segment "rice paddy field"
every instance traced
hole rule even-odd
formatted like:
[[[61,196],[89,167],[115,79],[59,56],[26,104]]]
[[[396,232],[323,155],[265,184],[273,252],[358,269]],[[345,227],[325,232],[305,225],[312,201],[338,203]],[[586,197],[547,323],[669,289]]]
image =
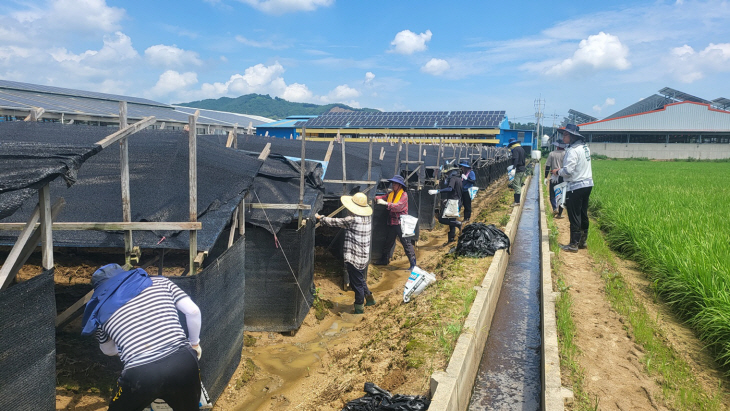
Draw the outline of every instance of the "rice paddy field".
[[[730,374],[730,162],[670,162],[593,160],[592,164],[595,186],[591,194],[591,208],[606,236],[609,245],[626,257],[637,262],[653,281],[656,291],[675,311],[684,320],[692,326],[726,372]]]

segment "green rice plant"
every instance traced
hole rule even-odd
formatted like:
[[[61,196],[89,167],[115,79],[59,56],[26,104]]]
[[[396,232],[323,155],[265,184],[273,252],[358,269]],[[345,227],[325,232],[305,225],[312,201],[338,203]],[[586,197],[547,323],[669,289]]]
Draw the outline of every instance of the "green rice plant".
[[[694,327],[717,361],[730,375],[730,217],[730,189],[727,182],[730,171],[730,163],[621,161],[623,162],[593,162],[595,186],[591,195],[591,209],[597,217],[601,228],[606,232],[606,240],[611,247],[639,264],[652,280],[656,291],[681,317]]]

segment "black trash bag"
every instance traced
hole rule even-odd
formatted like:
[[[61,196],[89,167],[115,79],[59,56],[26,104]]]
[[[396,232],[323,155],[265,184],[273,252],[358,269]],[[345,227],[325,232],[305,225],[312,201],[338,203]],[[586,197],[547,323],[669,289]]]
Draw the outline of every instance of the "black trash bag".
[[[382,389],[373,383],[367,382],[364,386],[364,390],[367,394],[363,397],[351,401],[346,404],[342,411],[418,411],[427,410],[430,404],[430,400],[423,396],[401,395],[400,394],[392,395],[387,391]]]
[[[502,231],[492,224],[488,225],[481,223],[468,224],[463,230],[458,239],[458,243],[455,249],[456,255],[462,256],[482,258],[488,256],[493,256],[498,249],[506,249],[509,255],[510,240],[508,236]]]

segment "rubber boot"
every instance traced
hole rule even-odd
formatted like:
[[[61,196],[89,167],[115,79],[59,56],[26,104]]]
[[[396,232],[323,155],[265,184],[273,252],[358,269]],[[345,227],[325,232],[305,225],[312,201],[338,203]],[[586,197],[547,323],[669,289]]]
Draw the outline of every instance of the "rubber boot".
[[[354,309],[353,314],[364,314],[364,305],[362,304],[354,304]]]
[[[370,294],[365,296],[366,301],[365,306],[372,306],[376,305],[376,302],[372,294]]]
[[[582,230],[578,244],[578,248],[581,249],[585,249],[587,248],[587,244],[588,230]]]
[[[520,204],[520,199],[521,195],[519,194],[514,194],[514,201],[513,206],[519,206]]]
[[[561,245],[560,248],[565,251],[574,252],[578,252],[578,244],[580,239],[581,233],[582,232],[571,232],[570,235],[570,243],[565,245]]]

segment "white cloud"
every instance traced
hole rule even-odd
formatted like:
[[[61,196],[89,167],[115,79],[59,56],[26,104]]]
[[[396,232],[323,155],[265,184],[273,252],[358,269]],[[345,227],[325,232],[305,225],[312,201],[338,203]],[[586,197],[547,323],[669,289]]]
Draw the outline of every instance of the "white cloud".
[[[161,74],[157,82],[151,91],[154,96],[166,96],[172,93],[181,91],[198,82],[196,73],[192,72],[180,73],[173,70],[169,70]]]
[[[375,76],[375,74],[371,72],[367,72],[365,75],[365,79],[364,82],[365,84],[369,84],[374,80]]]
[[[441,75],[450,69],[450,65],[446,60],[433,58],[423,66],[421,67],[421,71],[425,73],[437,76]]]
[[[124,60],[133,60],[140,57],[132,45],[131,39],[125,34],[117,31],[113,36],[109,35],[104,36],[103,40],[104,44],[100,50],[88,50],[79,54],[74,54],[63,48],[50,49],[48,52],[56,62],[72,62],[98,66],[110,63],[117,63]]]
[[[629,52],[628,47],[622,44],[618,37],[601,31],[599,34],[590,36],[579,43],[578,50],[575,51],[572,57],[564,60],[560,63],[553,66],[545,72],[549,75],[564,75],[587,70],[599,71],[600,70],[627,70],[631,65],[627,58]]]
[[[147,48],[144,53],[149,62],[153,65],[161,67],[185,67],[190,65],[201,66],[203,63],[196,52],[181,49],[174,45],[170,46],[159,44]]]
[[[295,83],[286,87],[286,88],[280,97],[286,100],[294,102],[309,102],[312,100],[313,96],[312,92],[303,84]]]
[[[252,40],[242,36],[238,35],[234,37],[236,41],[245,45],[257,48],[263,48],[272,49],[276,50],[289,48],[289,45],[283,44],[276,44],[271,41],[263,41],[263,42]]]
[[[112,32],[120,29],[120,21],[126,16],[126,12],[122,9],[115,7],[108,7],[105,0],[51,0],[48,9],[42,16],[36,16],[43,19],[46,25],[57,29],[61,29],[71,31],[93,31]]]
[[[680,47],[673,48],[668,59],[671,72],[677,80],[687,83],[692,83],[705,77],[706,73],[726,72],[730,70],[730,43],[722,43],[718,44],[710,43],[706,48],[698,52],[692,47],[686,44]]]
[[[244,3],[248,4],[254,8],[265,13],[270,14],[279,15],[292,12],[307,11],[313,11],[321,7],[327,7],[334,4],[335,0],[238,0]]]
[[[605,102],[601,105],[594,105],[592,109],[598,113],[601,113],[602,110],[611,106],[615,105],[615,100],[616,99],[608,97],[610,98],[606,98]]]
[[[359,97],[361,93],[357,89],[352,88],[345,84],[346,85],[340,85],[336,87],[325,96],[321,97],[322,102],[327,103],[345,103],[347,100]]]
[[[414,52],[425,51],[427,48],[426,43],[432,39],[432,33],[429,29],[425,33],[417,34],[408,30],[404,30],[396,34],[394,39],[390,44],[394,47],[387,52],[392,52],[400,54],[413,54]]]

